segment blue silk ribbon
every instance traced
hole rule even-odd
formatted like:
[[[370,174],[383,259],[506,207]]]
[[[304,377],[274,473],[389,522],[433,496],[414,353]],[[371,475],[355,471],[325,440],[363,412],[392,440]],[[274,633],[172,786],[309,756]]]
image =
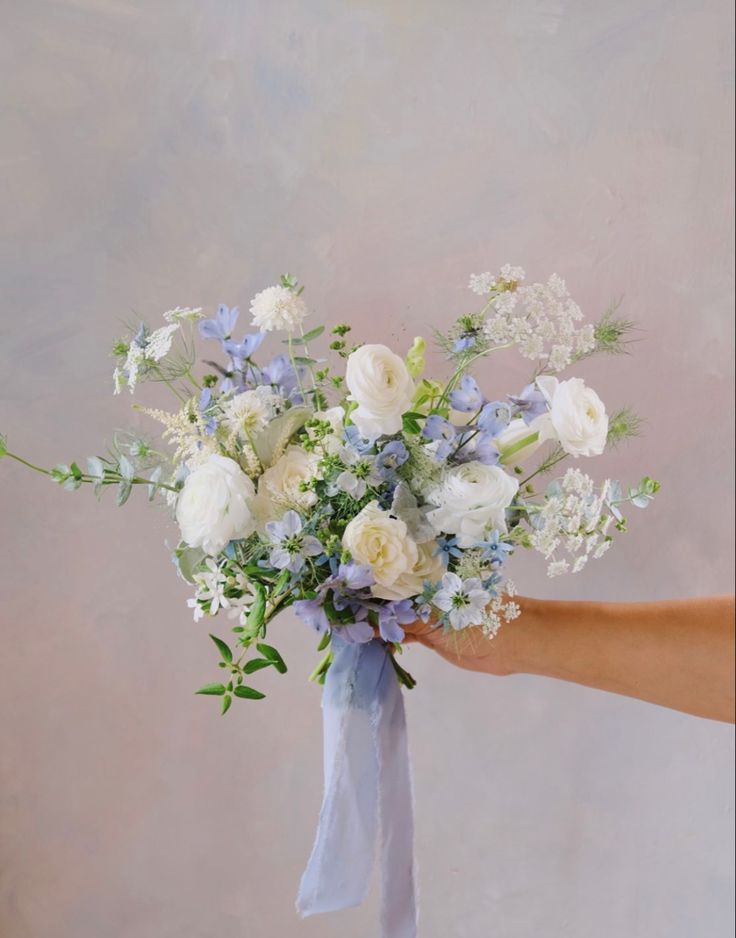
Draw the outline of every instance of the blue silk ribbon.
[[[380,833],[381,897],[382,938],[417,938],[417,914],[413,844],[413,802],[403,695],[384,643],[377,639],[365,644],[350,644],[334,635],[332,642],[334,659],[326,675],[323,698],[325,788],[316,838],[299,890],[296,909],[304,916],[360,905],[366,896]]]

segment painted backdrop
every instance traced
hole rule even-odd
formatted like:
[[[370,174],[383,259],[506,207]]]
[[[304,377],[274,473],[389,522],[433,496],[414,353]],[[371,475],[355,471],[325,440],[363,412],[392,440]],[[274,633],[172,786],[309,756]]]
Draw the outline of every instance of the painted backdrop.
[[[731,4],[723,0],[467,0],[463,2],[176,0],[1,0],[0,282],[2,293],[0,424],[17,449],[47,463],[97,452],[111,426],[145,426],[125,398],[113,399],[107,348],[122,322],[180,305],[242,304],[287,269],[307,283],[310,306],[327,321],[360,320],[362,340],[405,343],[467,309],[467,274],[511,261],[539,279],[557,270],[592,317],[618,295],[641,329],[635,356],[587,365],[583,372],[611,407],[637,401],[647,421],[645,435],[596,469],[616,476],[649,472],[663,482],[662,496],[607,558],[578,579],[546,581],[541,563],[522,561],[516,571],[531,595],[642,600],[732,589],[732,266],[733,64]],[[219,718],[211,701],[191,695],[212,674],[213,652],[201,626],[193,624],[163,543],[176,537],[170,520],[135,499],[121,512],[86,493],[66,494],[6,463],[0,466],[2,536],[0,933],[6,938],[330,938],[375,936],[376,898],[361,910],[301,923],[292,911],[296,885],[311,844],[321,787],[319,693],[303,679],[315,663],[313,635],[288,615],[280,623],[279,647],[289,656],[290,679],[263,677],[270,699]],[[409,696],[424,937],[715,938],[732,934],[732,729],[630,701],[537,678],[493,679],[460,673],[419,648],[408,653],[421,686]],[[521,387],[526,366],[511,355],[494,366],[499,389]]]

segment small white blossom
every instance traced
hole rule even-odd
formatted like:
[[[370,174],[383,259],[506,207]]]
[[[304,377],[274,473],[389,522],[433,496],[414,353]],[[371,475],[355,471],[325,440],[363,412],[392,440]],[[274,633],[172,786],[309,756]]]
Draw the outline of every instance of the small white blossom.
[[[263,332],[278,330],[293,331],[301,325],[307,313],[306,305],[303,299],[295,291],[283,286],[272,286],[258,293],[251,302],[250,309],[253,324]]]
[[[201,308],[176,307],[176,308],[166,311],[163,315],[164,320],[169,323],[181,322],[185,321],[194,322],[203,318],[205,314]]]
[[[469,280],[469,289],[478,295],[485,295],[491,292],[496,284],[496,278],[489,272],[478,274],[471,274]]]
[[[149,337],[144,350],[144,358],[148,361],[156,363],[160,361],[167,355],[171,348],[174,335],[180,327],[179,322],[173,322],[154,331]]]

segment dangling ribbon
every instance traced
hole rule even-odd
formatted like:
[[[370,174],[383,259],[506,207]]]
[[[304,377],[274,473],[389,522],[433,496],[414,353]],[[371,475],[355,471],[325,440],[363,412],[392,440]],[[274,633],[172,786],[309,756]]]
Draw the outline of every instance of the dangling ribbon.
[[[325,788],[315,843],[300,885],[296,908],[302,916],[360,905],[366,896],[380,829],[381,921],[383,938],[417,938],[417,917],[413,847],[413,804],[403,695],[383,641],[374,640],[364,644],[351,644],[333,635],[334,659],[326,675],[323,698]]]

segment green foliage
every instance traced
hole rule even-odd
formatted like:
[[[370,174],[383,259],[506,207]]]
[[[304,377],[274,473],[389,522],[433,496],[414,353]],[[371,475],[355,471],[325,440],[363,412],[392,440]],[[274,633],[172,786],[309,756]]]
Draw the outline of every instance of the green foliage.
[[[627,407],[614,412],[609,419],[609,426],[607,440],[607,446],[612,448],[627,440],[639,435],[641,430],[642,422],[641,418],[631,409]]]

